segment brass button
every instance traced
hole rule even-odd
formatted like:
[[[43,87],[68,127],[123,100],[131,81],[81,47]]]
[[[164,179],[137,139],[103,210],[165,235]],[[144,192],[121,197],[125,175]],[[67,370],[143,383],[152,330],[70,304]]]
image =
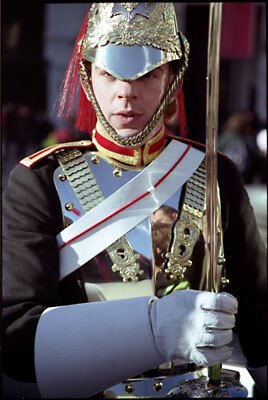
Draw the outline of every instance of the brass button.
[[[221,280],[222,285],[225,286],[229,284],[230,282],[228,278],[224,277],[222,277]]]
[[[122,170],[119,168],[115,168],[113,172],[113,175],[118,178],[122,176]]]
[[[65,181],[66,179],[66,175],[64,173],[60,173],[58,176],[59,180],[61,181]]]
[[[125,387],[125,389],[126,393],[130,394],[131,393],[134,391],[134,385],[130,384],[127,384]]]
[[[69,202],[65,204],[65,207],[67,211],[69,211],[73,210],[74,206],[72,202]]]
[[[100,159],[99,156],[95,155],[91,157],[91,162],[96,165],[100,163]]]
[[[224,265],[226,263],[226,259],[223,257],[218,257],[218,261],[217,259],[219,265]]]
[[[153,386],[154,390],[157,392],[161,390],[163,386],[162,382],[155,382]]]

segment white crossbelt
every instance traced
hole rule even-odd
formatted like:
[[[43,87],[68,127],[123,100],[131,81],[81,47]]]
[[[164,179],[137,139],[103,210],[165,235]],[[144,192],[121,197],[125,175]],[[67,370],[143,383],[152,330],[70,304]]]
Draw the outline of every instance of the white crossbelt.
[[[135,177],[75,222],[63,230],[57,237],[60,256],[60,280],[90,260],[145,219],[173,195],[190,177],[202,161],[204,157],[204,153],[178,141],[173,140],[157,158]]]

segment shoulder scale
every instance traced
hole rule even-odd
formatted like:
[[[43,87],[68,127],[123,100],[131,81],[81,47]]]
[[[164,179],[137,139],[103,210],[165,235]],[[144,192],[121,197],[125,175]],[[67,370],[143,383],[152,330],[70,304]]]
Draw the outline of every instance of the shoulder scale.
[[[56,144],[43,149],[27,157],[26,157],[20,161],[20,164],[28,168],[32,168],[35,164],[49,156],[60,150],[66,149],[81,148],[89,148],[93,145],[91,140],[81,140],[79,141],[78,141],[63,143]]]

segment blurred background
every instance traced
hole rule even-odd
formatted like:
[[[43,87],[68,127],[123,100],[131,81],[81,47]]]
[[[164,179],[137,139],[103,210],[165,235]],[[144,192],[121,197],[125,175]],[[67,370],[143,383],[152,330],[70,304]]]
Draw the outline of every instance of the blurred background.
[[[33,2],[9,0],[2,2],[2,176],[2,190],[6,187],[10,171],[22,158],[52,144],[80,139],[89,136],[73,129],[73,121],[60,121],[51,113],[72,54],[74,44],[81,27],[90,3],[51,3],[39,1]],[[267,243],[266,223],[267,205],[266,176],[267,132],[266,61],[266,2],[224,2],[223,7],[221,44],[219,114],[219,150],[225,153],[236,163],[241,173],[254,209],[262,239]],[[190,43],[190,55],[189,66],[184,83],[184,90],[188,127],[188,136],[193,140],[205,143],[206,111],[206,82],[209,3],[184,3],[178,2],[174,4],[177,13],[179,29],[184,33]],[[16,397],[27,389],[26,384],[21,386],[9,386],[9,397]],[[38,393],[31,387],[27,397],[38,397]]]

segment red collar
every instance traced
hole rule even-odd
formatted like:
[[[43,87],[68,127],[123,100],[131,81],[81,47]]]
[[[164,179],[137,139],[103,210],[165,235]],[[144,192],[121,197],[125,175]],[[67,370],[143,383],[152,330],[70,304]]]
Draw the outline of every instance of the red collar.
[[[166,128],[163,126],[160,131],[153,136],[150,140],[140,147],[136,148],[119,146],[121,145],[113,142],[109,137],[100,123],[97,122],[96,128],[93,132],[93,142],[99,151],[105,155],[116,160],[126,164],[132,165],[138,167],[147,165],[161,153],[165,146],[165,143],[167,132]]]

